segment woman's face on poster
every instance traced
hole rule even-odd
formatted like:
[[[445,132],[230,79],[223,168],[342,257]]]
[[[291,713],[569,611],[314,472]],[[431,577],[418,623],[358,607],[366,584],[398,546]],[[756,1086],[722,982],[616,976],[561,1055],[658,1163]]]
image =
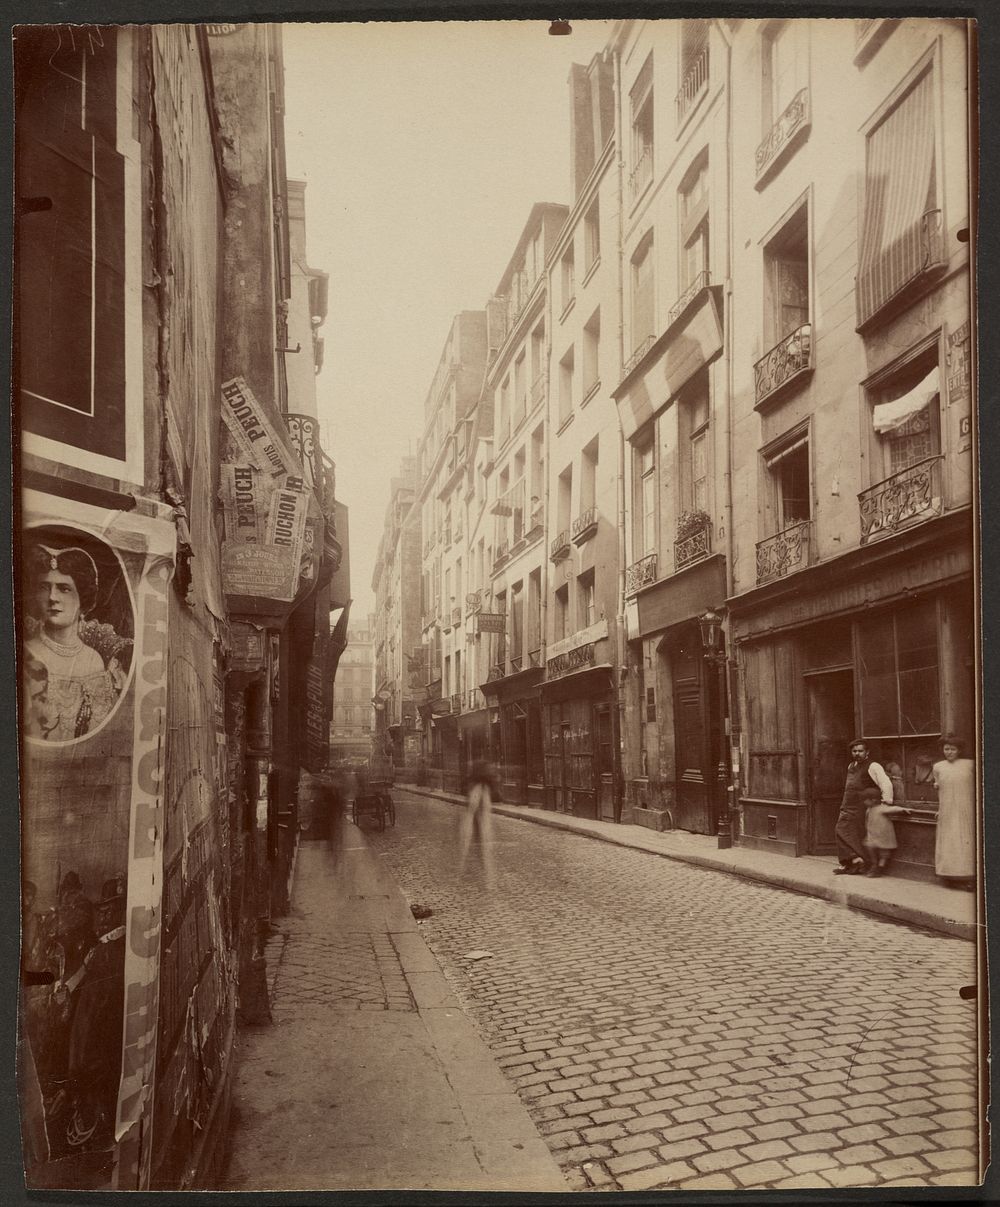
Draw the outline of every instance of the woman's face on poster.
[[[39,616],[47,629],[63,631],[74,628],[79,618],[80,610],[80,596],[76,585],[72,577],[57,570],[50,570],[39,577],[36,584],[35,601]]]

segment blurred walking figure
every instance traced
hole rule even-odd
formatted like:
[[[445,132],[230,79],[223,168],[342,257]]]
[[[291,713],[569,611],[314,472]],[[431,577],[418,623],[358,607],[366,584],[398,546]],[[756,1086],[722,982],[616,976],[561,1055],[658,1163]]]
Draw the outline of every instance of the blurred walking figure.
[[[493,879],[492,844],[492,800],[496,787],[496,781],[491,767],[485,761],[477,761],[470,769],[467,784],[467,806],[461,822],[459,861],[459,873],[463,872],[474,840],[478,848],[485,886],[491,888]]]

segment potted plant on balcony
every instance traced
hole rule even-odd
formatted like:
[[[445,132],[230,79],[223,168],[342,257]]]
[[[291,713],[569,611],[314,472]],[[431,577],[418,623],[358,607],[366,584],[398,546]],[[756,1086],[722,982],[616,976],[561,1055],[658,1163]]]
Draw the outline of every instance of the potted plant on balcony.
[[[695,535],[711,524],[711,517],[706,511],[699,509],[690,509],[682,512],[677,518],[677,531],[676,540],[681,541]]]

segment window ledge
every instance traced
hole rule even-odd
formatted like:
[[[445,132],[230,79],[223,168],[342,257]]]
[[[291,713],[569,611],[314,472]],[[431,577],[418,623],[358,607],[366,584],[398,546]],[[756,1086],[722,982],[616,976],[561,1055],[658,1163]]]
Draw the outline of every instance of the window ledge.
[[[629,219],[633,217],[643,199],[649,191],[653,182],[652,173],[649,178],[630,200],[628,210]]]
[[[582,399],[580,405],[580,409],[584,408],[598,392],[601,384],[599,378],[589,388]]]
[[[567,417],[562,420],[556,430],[556,435],[561,435],[569,426],[575,417],[575,412],[571,412]]]
[[[560,315],[559,322],[563,323],[575,306],[576,298],[575,293],[565,305]]]
[[[706,76],[705,80],[697,93],[690,102],[684,114],[678,121],[676,127],[675,138],[679,139],[691,123],[695,115],[700,109],[709,91],[710,76]]]
[[[582,285],[586,286],[594,275],[601,262],[600,254],[598,254],[587,269],[582,280]]]

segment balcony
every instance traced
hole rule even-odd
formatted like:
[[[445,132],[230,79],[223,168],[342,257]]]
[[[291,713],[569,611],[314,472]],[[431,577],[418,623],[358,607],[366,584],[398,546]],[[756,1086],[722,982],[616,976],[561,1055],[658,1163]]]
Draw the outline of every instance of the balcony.
[[[543,656],[543,648],[540,646],[529,651],[528,659],[530,668],[537,668],[542,666]]]
[[[866,269],[859,269],[856,282],[857,330],[864,331],[873,320],[885,318],[910,304],[915,298],[915,288],[941,272],[947,265],[944,245],[942,211],[936,208],[924,212],[919,221],[883,248]]]
[[[942,514],[941,466],[943,459],[939,454],[912,465],[859,494],[859,503],[862,544],[893,534],[902,527]]]
[[[773,125],[767,136],[757,147],[755,154],[756,187],[760,188],[771,173],[790,151],[804,139],[810,127],[811,120],[809,88],[803,88],[795,96]]]
[[[598,526],[598,515],[596,507],[592,506],[581,513],[572,523],[572,540],[575,545],[580,546],[596,534]]]
[[[510,661],[510,673],[513,674],[519,673],[524,667],[524,661],[522,656],[511,656]]]
[[[652,145],[646,145],[629,176],[629,192],[630,200],[635,201],[651,180],[653,171],[653,150]]]
[[[501,541],[497,543],[494,554],[494,569],[499,566],[508,558],[510,551],[510,544],[506,541]]]
[[[797,522],[757,544],[756,551],[757,585],[761,585],[806,567],[810,561],[809,539],[811,530],[811,519]]]
[[[706,516],[686,529],[674,543],[674,563],[675,571],[679,571],[711,555],[711,534],[712,528],[711,519]]]
[[[671,326],[681,317],[688,307],[695,299],[710,283],[710,276],[708,270],[702,270],[693,279],[689,285],[669,310],[667,318],[667,328]]]
[[[462,697],[460,693],[455,693],[450,696],[451,712],[454,716],[462,712]]]
[[[560,531],[550,544],[550,560],[555,561],[560,561],[569,555],[570,549],[570,538],[569,529]]]
[[[656,581],[656,568],[657,556],[655,552],[646,556],[626,568],[625,579],[625,596],[633,596],[640,590]]]
[[[462,621],[462,611],[461,607],[453,607],[451,614],[451,619],[453,627],[456,627],[460,625]]]
[[[807,323],[792,332],[771,349],[768,353],[754,364],[755,394],[755,407],[759,405],[801,375],[812,370],[812,349],[811,324]]]
[[[709,49],[707,44],[690,65],[684,77],[682,85],[675,98],[676,118],[678,126],[682,124],[708,82],[709,74]]]
[[[472,615],[482,611],[482,600],[481,591],[477,591],[467,594],[466,599],[466,615]]]
[[[640,341],[624,365],[622,376],[623,380],[629,376],[653,345],[655,338],[651,333]]]

